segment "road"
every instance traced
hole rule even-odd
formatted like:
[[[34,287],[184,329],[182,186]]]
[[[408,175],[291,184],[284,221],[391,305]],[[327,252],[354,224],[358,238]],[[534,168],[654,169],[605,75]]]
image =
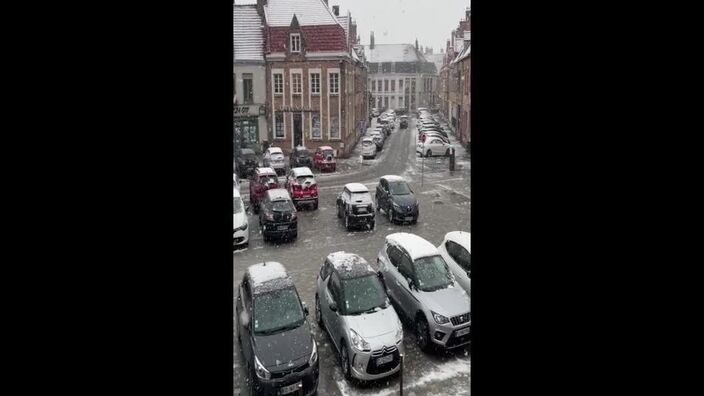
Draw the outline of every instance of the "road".
[[[408,129],[396,129],[388,139],[380,156],[355,174],[337,176],[328,183],[323,176],[318,179],[320,195],[318,211],[303,209],[299,212],[297,241],[281,243],[264,243],[259,229],[257,216],[249,214],[250,234],[250,248],[233,253],[234,283],[236,289],[246,266],[265,261],[279,261],[286,267],[296,286],[300,296],[310,309],[309,319],[317,342],[321,365],[318,393],[322,395],[398,395],[399,381],[398,375],[382,380],[365,384],[353,384],[343,379],[337,360],[337,355],[327,335],[319,329],[314,319],[315,279],[324,259],[329,253],[343,250],[361,255],[375,268],[377,254],[382,247],[385,235],[396,232],[409,232],[419,235],[437,246],[447,232],[459,230],[470,231],[470,168],[468,159],[457,156],[457,171],[448,171],[448,159],[442,157],[421,159],[415,152],[416,137],[415,120],[412,119]],[[336,197],[346,182],[362,182],[373,192],[380,177],[389,174],[405,176],[420,202],[420,217],[416,225],[396,225],[389,223],[383,212],[377,213],[376,228],[370,231],[348,232],[336,216],[335,207]],[[415,345],[415,337],[411,328],[404,325],[404,343],[406,350],[404,384],[404,395],[469,394],[471,367],[468,347],[450,352],[423,353]],[[234,363],[234,395],[250,395],[238,345],[235,340]],[[248,203],[247,188],[243,185],[244,201]]]

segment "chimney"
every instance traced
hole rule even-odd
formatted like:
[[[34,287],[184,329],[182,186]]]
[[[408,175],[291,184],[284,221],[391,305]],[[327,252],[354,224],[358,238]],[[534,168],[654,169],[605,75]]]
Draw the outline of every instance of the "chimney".
[[[468,21],[470,20],[471,10],[470,8],[466,8],[465,14],[466,18],[465,20]]]
[[[372,30],[370,33],[370,44],[369,46],[370,50],[373,50],[375,45],[374,37],[374,33]]]
[[[339,16],[339,5],[336,5],[332,6],[333,13],[335,16]]]

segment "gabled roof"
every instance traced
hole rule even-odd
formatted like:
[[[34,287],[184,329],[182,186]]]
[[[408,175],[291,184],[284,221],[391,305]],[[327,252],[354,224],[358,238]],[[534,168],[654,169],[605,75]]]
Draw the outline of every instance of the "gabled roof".
[[[331,25],[338,25],[338,21],[325,3],[321,0],[268,0],[264,8],[266,19],[269,26],[274,27],[289,27],[294,13],[296,14],[300,26]]]
[[[367,61],[372,63],[393,62],[426,62],[425,58],[417,51],[415,49],[414,45],[408,44],[375,44],[374,49],[370,49],[368,45],[364,45],[364,53]]]
[[[233,25],[234,61],[247,61],[264,62],[263,52],[264,38],[262,21],[256,10],[256,6],[246,5],[235,5],[233,12]]]

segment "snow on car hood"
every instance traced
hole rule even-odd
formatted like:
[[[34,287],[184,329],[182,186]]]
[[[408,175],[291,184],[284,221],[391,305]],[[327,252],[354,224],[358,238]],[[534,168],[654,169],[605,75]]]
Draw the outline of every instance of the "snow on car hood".
[[[241,211],[241,212],[233,214],[233,226],[235,229],[240,227],[248,220],[244,211]]]
[[[390,305],[386,309],[382,309],[376,312],[372,313],[357,315],[344,316],[349,328],[354,330],[365,339],[376,337],[390,333],[394,334],[398,329],[398,317],[393,307]]]
[[[468,295],[464,289],[456,282],[455,285],[442,289],[430,292],[418,291],[413,294],[419,299],[424,306],[433,311],[449,318],[458,315],[470,312],[470,300]]]

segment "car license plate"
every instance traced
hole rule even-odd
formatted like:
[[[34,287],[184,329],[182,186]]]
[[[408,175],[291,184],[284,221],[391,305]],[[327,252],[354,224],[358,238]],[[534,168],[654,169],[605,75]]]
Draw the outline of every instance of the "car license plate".
[[[376,363],[377,365],[381,365],[392,361],[393,359],[393,355],[387,355],[389,356],[384,356],[376,359]]]
[[[280,390],[280,395],[284,395],[289,394],[295,392],[301,388],[302,388],[302,383],[301,381],[297,382],[297,383],[283,387]]]
[[[405,217],[405,220],[408,221],[412,221],[413,219],[413,217],[411,216]]]
[[[287,226],[278,226],[278,228],[277,228],[279,231],[286,230],[290,227]]]
[[[462,336],[468,334],[470,332],[470,328],[469,327],[459,330],[456,332],[456,336]]]

